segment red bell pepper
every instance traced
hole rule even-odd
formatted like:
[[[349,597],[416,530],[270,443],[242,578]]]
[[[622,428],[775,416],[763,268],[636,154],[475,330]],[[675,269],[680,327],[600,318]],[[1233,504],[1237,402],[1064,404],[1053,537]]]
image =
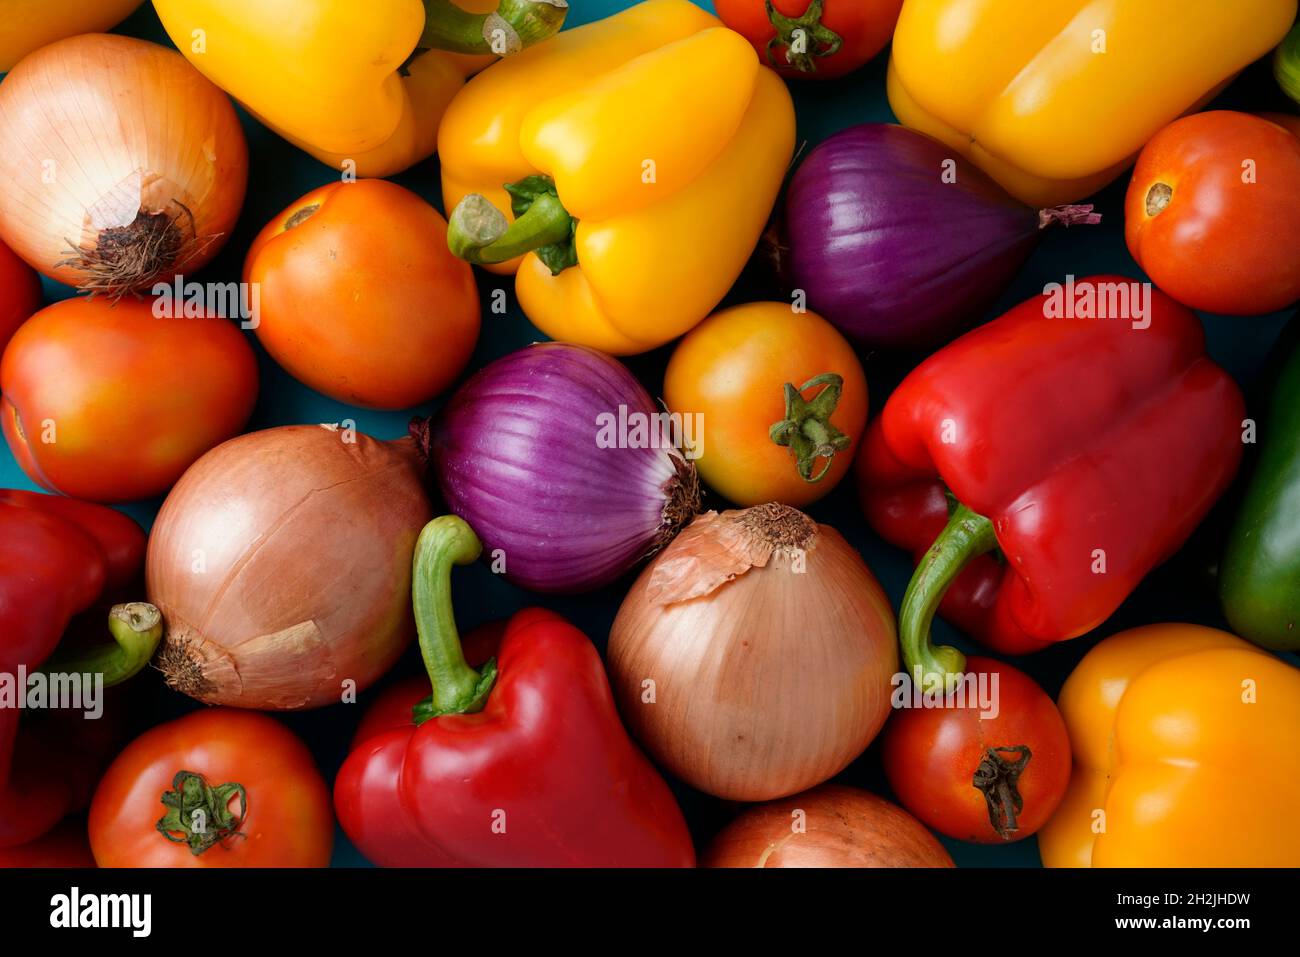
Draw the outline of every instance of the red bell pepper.
[[[499,654],[479,671],[468,665],[454,622],[450,581],[451,565],[475,562],[482,548],[476,535],[462,519],[446,515],[427,524],[416,544],[412,590],[420,647],[433,692],[422,700],[409,684],[392,689],[375,704],[335,782],[335,806],[343,829],[369,860],[383,866],[480,866],[513,867],[693,866],[695,853],[682,815],[666,783],[633,744],[620,723],[601,659],[588,638],[558,615],[536,608],[519,612],[499,632]]]
[[[59,645],[74,618],[139,578],[145,551],[145,534],[130,518],[104,506],[19,490],[0,490],[0,677],[8,689],[0,704],[0,847],[11,847],[37,839],[88,798],[94,783],[92,752],[103,747],[86,744],[103,730],[92,726],[68,735],[67,722],[45,721],[37,731],[19,733],[20,709],[14,706],[18,695],[26,695],[28,684],[23,678],[40,669],[49,674],[102,674],[105,688],[126,679],[147,665],[162,634],[161,619],[155,607],[141,603],[115,605],[109,612],[109,631],[115,642],[71,648]],[[88,723],[78,713],[77,724]]]
[[[935,610],[997,652],[1020,654],[1081,635],[1103,623],[1149,571],[1179,548],[1233,478],[1241,457],[1244,404],[1235,382],[1206,356],[1203,330],[1194,314],[1149,286],[1148,314],[1085,318],[1063,318],[1059,293],[1029,300],[932,355],[904,379],[869,430],[856,467],[867,521],[888,541],[911,550],[919,563],[900,610],[900,636],[909,672],[919,664],[926,677],[960,673],[964,659],[955,648],[931,646],[929,632]],[[1098,276],[1075,283],[1075,297],[1099,291],[1088,314],[1104,312],[1109,291],[1138,285],[1118,276]]]

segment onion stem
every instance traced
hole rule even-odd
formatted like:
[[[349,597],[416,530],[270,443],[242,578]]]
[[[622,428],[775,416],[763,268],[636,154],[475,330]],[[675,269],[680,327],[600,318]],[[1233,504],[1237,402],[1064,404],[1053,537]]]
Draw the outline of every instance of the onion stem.
[[[951,513],[948,523],[919,563],[907,588],[900,608],[899,631],[903,657],[909,675],[914,675],[919,666],[923,688],[928,688],[941,681],[946,691],[954,687],[965,666],[965,656],[953,646],[933,646],[930,632],[934,616],[947,589],[971,560],[998,547],[992,521],[958,502]]]
[[[489,661],[480,673],[466,663],[455,619],[451,591],[451,569],[453,565],[467,565],[477,560],[482,550],[481,542],[468,524],[458,517],[449,515],[431,520],[421,532],[416,545],[413,566],[412,596],[420,649],[432,686],[431,697],[415,706],[413,718],[416,724],[440,715],[470,713],[482,710],[496,677],[496,660]]]

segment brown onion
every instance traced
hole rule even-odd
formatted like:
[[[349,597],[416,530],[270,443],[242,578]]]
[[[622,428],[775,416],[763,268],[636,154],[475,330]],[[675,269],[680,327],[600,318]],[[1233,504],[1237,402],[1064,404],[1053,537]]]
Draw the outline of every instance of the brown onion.
[[[784,505],[771,504],[743,510],[702,514],[640,575],[623,603],[611,631],[608,654],[613,687],[629,727],[660,764],[692,786],[719,797],[747,801],[768,800],[802,791],[837,774],[869,745],[887,718],[898,658],[894,616],[888,598],[856,551],[835,531]]]
[[[808,792],[746,810],[717,836],[701,859],[700,866],[718,868],[756,867],[775,868],[822,867],[954,867],[953,861],[938,840],[918,821],[901,808],[866,791],[840,785],[824,785]]]
[[[184,270],[195,271],[214,256],[231,232],[243,201],[247,178],[247,146],[230,99],[175,51],[141,40],[114,35],[84,34],[50,44],[25,57],[0,84],[0,153],[8,162],[0,184],[0,237],[25,260],[52,279],[113,296],[146,290]]]
[[[363,690],[390,667],[414,635],[410,598],[412,555],[419,532],[431,517],[411,439],[383,442],[360,433],[319,426],[285,426],[237,437],[208,452],[186,471],[164,502],[150,536],[146,563],[147,593],[164,616],[166,630],[158,664],[170,685],[206,703],[269,709],[307,708],[340,701],[347,690]]]

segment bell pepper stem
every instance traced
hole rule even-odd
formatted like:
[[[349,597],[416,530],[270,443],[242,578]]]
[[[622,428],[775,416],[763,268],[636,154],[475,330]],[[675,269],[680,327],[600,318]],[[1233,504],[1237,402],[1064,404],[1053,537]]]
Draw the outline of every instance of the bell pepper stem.
[[[965,666],[965,656],[955,647],[933,645],[930,632],[934,616],[948,587],[973,558],[994,550],[998,545],[992,522],[958,502],[951,512],[948,523],[917,566],[903,597],[899,620],[900,639],[904,661],[910,675],[916,675],[919,667],[923,688],[929,688],[941,681],[945,690],[953,689]]]
[[[569,241],[572,233],[573,219],[556,195],[541,195],[512,223],[481,194],[470,194],[463,198],[453,210],[448,223],[448,245],[453,254],[473,264],[491,264],[505,262],[540,248]]]
[[[851,438],[829,422],[842,394],[843,378],[836,373],[824,373],[811,379],[798,388],[789,382],[784,385],[785,418],[770,427],[769,437],[775,444],[790,448],[795,458],[796,469],[801,478],[810,483],[820,482],[830,469],[835,453],[847,450],[851,444]],[[812,400],[804,400],[803,392],[822,386],[821,390]],[[818,460],[824,460],[823,468],[814,473],[814,468]]]
[[[125,682],[143,669],[153,657],[163,633],[162,617],[158,609],[151,604],[139,602],[114,605],[108,615],[108,628],[114,642],[66,653],[58,652],[40,669],[45,673],[82,674],[102,674],[104,685],[108,687]]]
[[[552,36],[560,30],[568,11],[567,0],[502,0],[495,11],[485,14],[475,14],[461,8],[450,0],[423,0],[426,13],[424,29],[418,47],[424,49],[436,49],[465,54],[508,56]]]
[[[488,661],[481,673],[469,666],[465,659],[455,620],[451,591],[451,570],[453,565],[467,565],[477,560],[482,550],[481,542],[468,524],[458,517],[449,515],[434,519],[425,526],[417,541],[413,563],[412,598],[421,654],[432,685],[432,696],[416,706],[413,717],[417,724],[440,715],[478,712],[484,707],[496,676],[496,661]]]

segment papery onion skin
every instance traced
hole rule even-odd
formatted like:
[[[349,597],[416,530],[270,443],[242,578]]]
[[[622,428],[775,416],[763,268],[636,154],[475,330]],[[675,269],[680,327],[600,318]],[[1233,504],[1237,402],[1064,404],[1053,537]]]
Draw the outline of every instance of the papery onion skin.
[[[666,542],[697,511],[699,496],[695,467],[666,444],[670,436],[657,432],[659,447],[600,447],[601,416],[619,416],[621,406],[656,423],[661,410],[628,370],[616,360],[591,348],[563,343],[539,343],[510,354],[482,369],[455,394],[429,432],[430,454],[439,487],[449,508],[477,530],[488,561],[503,561],[503,576],[522,587],[541,592],[570,593],[590,590],[613,581]]]
[[[955,867],[951,858],[938,840],[918,821],[901,808],[869,792],[845,786],[829,784],[780,800],[747,809],[718,835],[701,857],[700,866],[714,868],[838,868]]]
[[[362,434],[318,426],[285,426],[239,436],[211,451],[192,466],[166,499],[153,526],[146,562],[147,591],[167,623],[159,664],[170,685],[206,703],[265,709],[300,709],[340,702],[350,680],[363,690],[388,669],[415,634],[410,602],[412,554],[420,530],[431,517],[413,444],[407,439],[385,443]]]
[[[809,306],[861,346],[886,348],[931,347],[946,341],[990,307],[1033,250],[1044,222],[1039,213],[1005,193],[992,179],[937,140],[895,124],[863,124],[836,133],[813,149],[794,174],[786,197],[782,265],[789,285],[807,292]],[[952,170],[955,181],[945,182],[945,168]]]
[[[232,232],[244,198],[248,171],[247,145],[230,99],[174,51],[142,40],[106,34],[85,34],[53,43],[24,58],[0,85],[0,154],[10,157],[10,168],[0,180],[0,237],[30,264],[50,278],[90,291],[119,296],[171,280],[178,271],[196,272],[215,255]]]
[[[895,623],[889,600],[857,552],[835,531],[786,506],[773,504],[745,510],[701,515],[640,574],[621,607],[609,637],[608,658],[612,686],[628,727],[660,765],[695,788],[724,799],[762,802],[803,791],[832,777],[860,755],[878,733],[890,711],[891,682],[898,663]]]

